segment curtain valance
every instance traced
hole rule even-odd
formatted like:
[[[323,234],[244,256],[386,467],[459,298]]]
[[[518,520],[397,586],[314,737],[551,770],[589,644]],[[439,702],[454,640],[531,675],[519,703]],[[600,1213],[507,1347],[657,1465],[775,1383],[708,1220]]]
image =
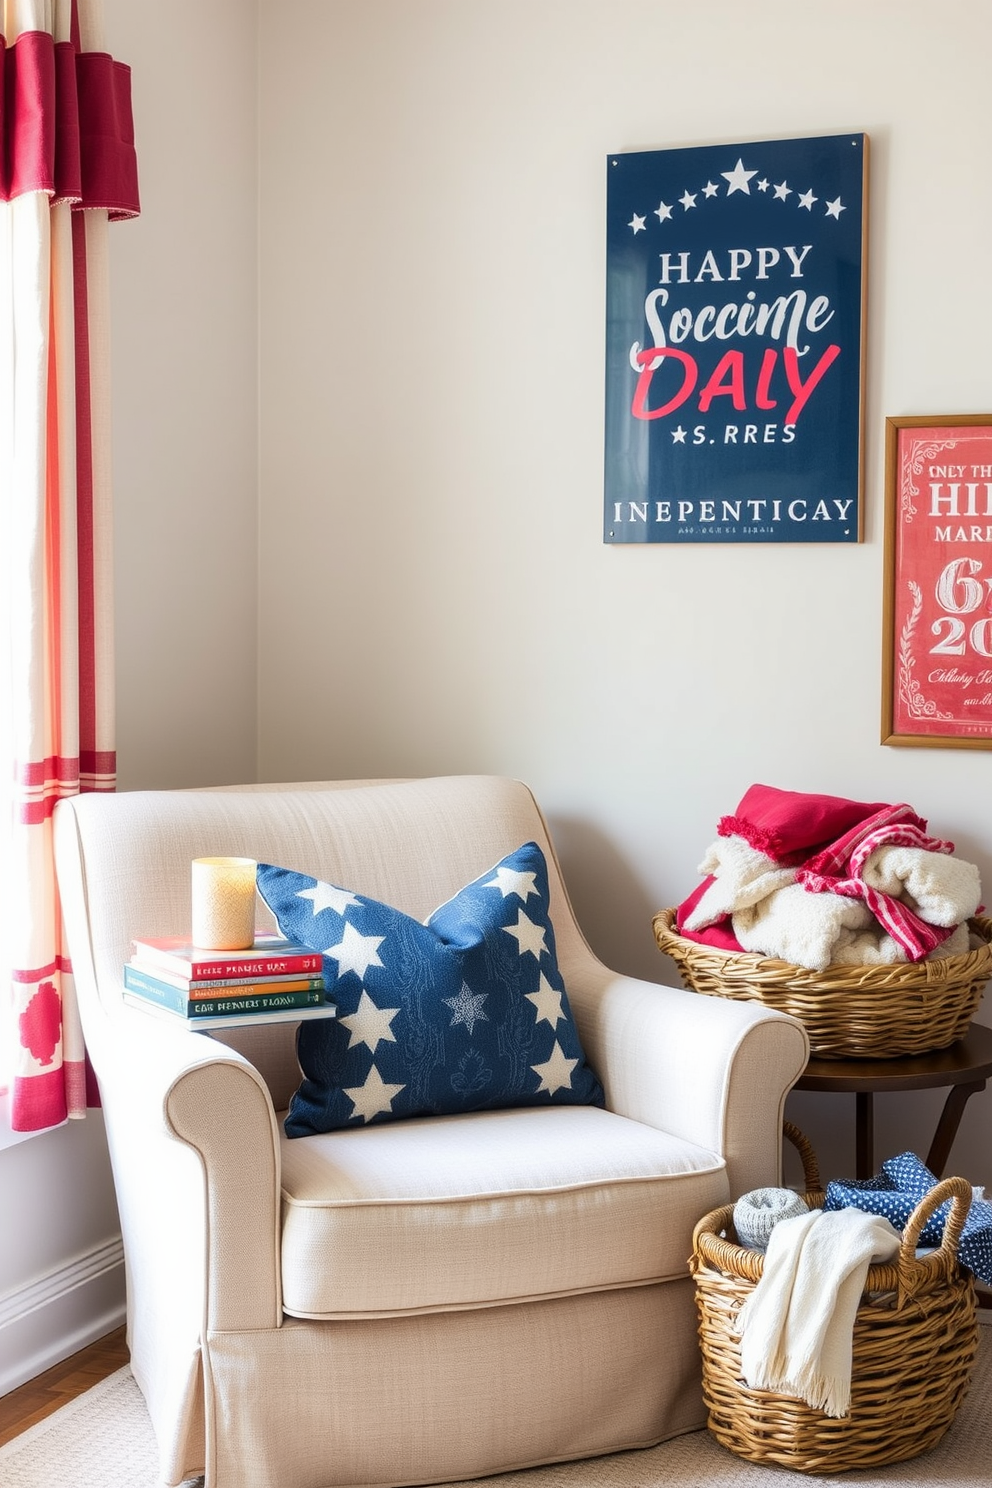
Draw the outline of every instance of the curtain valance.
[[[77,208],[106,208],[111,219],[133,217],[139,212],[137,173],[132,120],[130,68],[103,51],[82,52],[71,41],[55,41],[49,33],[29,30],[8,46],[0,36],[0,201],[33,192],[44,192],[55,202],[67,202]]]

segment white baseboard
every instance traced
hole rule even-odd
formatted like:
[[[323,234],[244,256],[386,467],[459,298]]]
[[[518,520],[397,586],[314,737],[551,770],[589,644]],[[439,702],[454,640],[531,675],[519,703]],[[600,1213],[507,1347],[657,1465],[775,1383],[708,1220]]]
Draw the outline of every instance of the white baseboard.
[[[0,1395],[6,1394],[122,1324],[125,1318],[125,1285],[122,1241],[119,1236],[45,1276],[0,1297]]]

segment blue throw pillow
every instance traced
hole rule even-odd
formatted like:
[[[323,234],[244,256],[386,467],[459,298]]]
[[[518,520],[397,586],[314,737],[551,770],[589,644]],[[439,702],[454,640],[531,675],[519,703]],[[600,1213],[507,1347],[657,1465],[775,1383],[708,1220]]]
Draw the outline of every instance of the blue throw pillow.
[[[559,1103],[603,1105],[603,1087],[585,1059],[557,963],[545,857],[533,841],[516,850],[434,912],[425,924],[380,902],[287,869],[259,863],[257,885],[284,935],[322,951],[326,984],[339,1009],[337,1018],[303,1023],[298,1034],[298,1055],[304,1078],[291,1103],[285,1127],[290,1138],[404,1117]]]

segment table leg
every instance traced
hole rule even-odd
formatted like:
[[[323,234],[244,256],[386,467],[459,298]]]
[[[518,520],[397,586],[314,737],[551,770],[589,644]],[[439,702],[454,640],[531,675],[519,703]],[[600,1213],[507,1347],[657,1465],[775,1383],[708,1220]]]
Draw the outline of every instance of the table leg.
[[[964,1108],[971,1095],[984,1091],[987,1081],[981,1080],[970,1083],[952,1087],[947,1096],[926,1162],[929,1169],[939,1178],[943,1176]],[[983,1309],[992,1309],[992,1292],[980,1286],[976,1294],[978,1306]]]
[[[864,1179],[873,1176],[873,1093],[869,1091],[858,1091],[856,1095],[856,1153],[855,1170],[857,1179]]]
[[[965,1105],[971,1096],[984,1090],[987,1082],[981,1080],[969,1083],[953,1086],[947,1096],[926,1162],[927,1166],[938,1178],[943,1176]]]

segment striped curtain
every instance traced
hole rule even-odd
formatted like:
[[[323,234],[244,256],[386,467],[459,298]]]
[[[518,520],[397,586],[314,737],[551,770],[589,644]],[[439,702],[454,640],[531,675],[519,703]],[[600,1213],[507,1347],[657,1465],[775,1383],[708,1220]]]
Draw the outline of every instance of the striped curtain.
[[[113,687],[107,237],[109,220],[137,215],[138,203],[128,69],[104,52],[96,0],[0,0],[0,558],[0,710],[6,723],[0,746],[8,799],[0,846],[4,867],[2,940],[12,991],[11,1125],[18,1131],[38,1130],[81,1115],[93,1103],[69,964],[64,951],[52,855],[52,811],[58,799],[87,790],[113,790],[115,782]]]

